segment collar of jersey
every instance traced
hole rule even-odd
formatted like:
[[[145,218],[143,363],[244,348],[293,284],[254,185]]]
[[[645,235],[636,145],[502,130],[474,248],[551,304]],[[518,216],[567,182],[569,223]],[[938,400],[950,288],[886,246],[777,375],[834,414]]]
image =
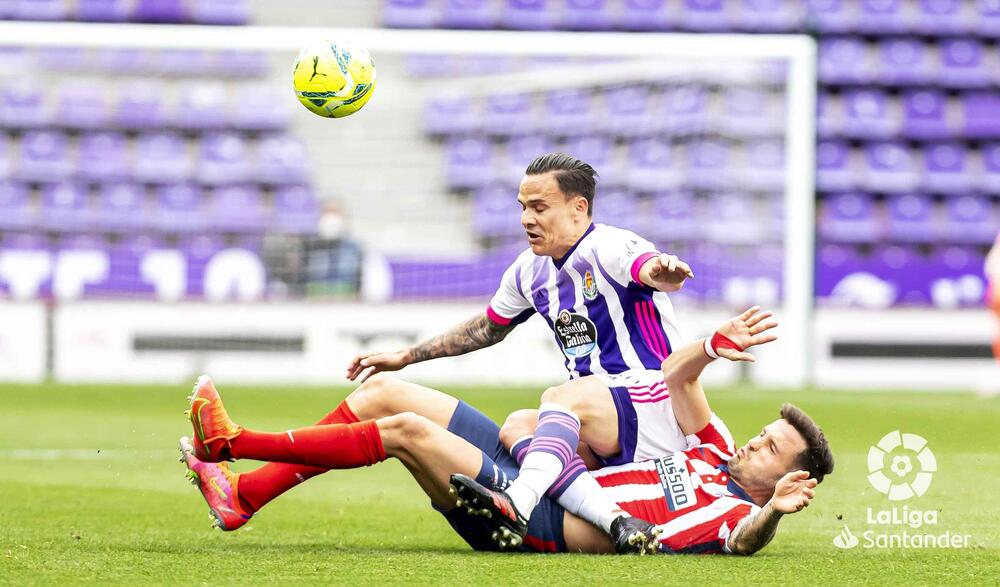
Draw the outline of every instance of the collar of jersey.
[[[727,474],[727,490],[738,498],[751,503],[755,503],[748,493],[735,482],[728,473],[728,466],[724,464],[720,464],[716,468]]]
[[[557,269],[561,269],[562,267],[579,245],[595,228],[595,224],[591,223],[585,232],[573,245],[560,260],[553,259],[553,263]]]

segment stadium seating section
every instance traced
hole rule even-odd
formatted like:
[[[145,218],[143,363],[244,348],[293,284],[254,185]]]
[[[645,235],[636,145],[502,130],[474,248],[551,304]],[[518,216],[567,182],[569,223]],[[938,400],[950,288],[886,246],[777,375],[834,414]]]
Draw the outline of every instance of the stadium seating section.
[[[819,36],[818,154],[817,295],[827,299],[843,276],[864,271],[890,285],[885,304],[975,305],[981,303],[981,288],[965,283],[966,294],[955,294],[961,275],[980,275],[983,256],[1000,228],[1000,3],[980,0],[383,0],[381,18],[385,27],[500,28],[520,30],[585,30],[775,33],[813,32]],[[781,237],[783,96],[760,88],[647,85],[551,92],[543,96],[511,95],[436,100],[427,105],[424,120],[427,135],[446,141],[446,175],[450,188],[473,192],[476,230],[487,242],[520,234],[517,219],[500,213],[508,208],[497,187],[516,178],[531,155],[558,146],[593,162],[602,175],[602,194],[594,209],[602,221],[632,228],[687,254],[694,266],[706,267],[735,239],[766,244]],[[421,76],[476,71],[475,63],[438,61],[423,57],[411,65]],[[707,301],[723,297],[711,284],[702,287],[694,280],[689,293]],[[496,59],[493,71],[517,69],[513,60]],[[780,258],[768,266],[780,276]]]

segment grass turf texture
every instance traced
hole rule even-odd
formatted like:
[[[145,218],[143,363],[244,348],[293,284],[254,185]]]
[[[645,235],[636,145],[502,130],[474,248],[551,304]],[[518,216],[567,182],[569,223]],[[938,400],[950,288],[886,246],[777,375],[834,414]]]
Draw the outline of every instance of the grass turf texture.
[[[807,584],[871,583],[876,584],[996,584],[1000,579],[1000,512],[996,500],[1000,471],[1000,400],[953,394],[875,394],[820,392],[780,393],[739,389],[710,392],[713,407],[727,422],[740,444],[776,417],[781,401],[791,400],[812,414],[825,428],[837,459],[836,473],[819,487],[817,500],[803,513],[785,518],[773,543],[755,557],[663,556],[642,558],[581,555],[486,554],[472,552],[450,529],[398,463],[389,462],[367,470],[332,472],[298,487],[269,505],[244,529],[234,533],[210,532],[206,505],[184,477],[175,449],[177,437],[191,432],[181,415],[189,388],[50,386],[0,386],[0,583],[24,584],[65,582],[243,584],[309,582],[372,584],[389,581],[445,584],[501,582],[542,584],[664,581],[668,583]],[[836,549],[831,540],[846,525],[859,537],[865,528],[866,508],[889,509],[890,503],[866,482],[868,447],[895,428],[923,435],[936,455],[939,471],[926,495],[897,505],[939,512],[938,524],[910,532],[972,534],[970,549]],[[259,429],[281,430],[314,422],[346,395],[346,389],[242,389],[219,383],[235,421]],[[498,420],[511,410],[537,403],[537,390],[481,389],[456,393]],[[238,471],[254,465],[239,462]]]

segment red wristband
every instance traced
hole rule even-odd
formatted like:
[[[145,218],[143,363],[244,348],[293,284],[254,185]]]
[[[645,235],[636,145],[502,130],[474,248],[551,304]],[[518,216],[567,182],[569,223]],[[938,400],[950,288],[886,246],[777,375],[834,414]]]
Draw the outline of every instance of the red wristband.
[[[715,332],[711,338],[704,339],[704,351],[712,360],[719,358],[718,350],[722,348],[734,349],[742,352],[744,349],[727,337],[719,332]]]

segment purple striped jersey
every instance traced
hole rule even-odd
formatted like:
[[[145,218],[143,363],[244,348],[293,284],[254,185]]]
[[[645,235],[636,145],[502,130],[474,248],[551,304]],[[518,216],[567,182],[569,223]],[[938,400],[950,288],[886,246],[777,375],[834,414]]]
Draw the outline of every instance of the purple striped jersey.
[[[498,324],[519,324],[536,312],[544,318],[553,332],[571,378],[597,374],[616,374],[631,370],[659,369],[662,360],[682,341],[675,314],[667,295],[639,282],[639,270],[644,262],[659,254],[652,243],[629,231],[601,224],[593,224],[563,258],[557,261],[550,257],[535,255],[530,248],[522,253],[505,272],[498,290],[487,308],[487,315]]]

